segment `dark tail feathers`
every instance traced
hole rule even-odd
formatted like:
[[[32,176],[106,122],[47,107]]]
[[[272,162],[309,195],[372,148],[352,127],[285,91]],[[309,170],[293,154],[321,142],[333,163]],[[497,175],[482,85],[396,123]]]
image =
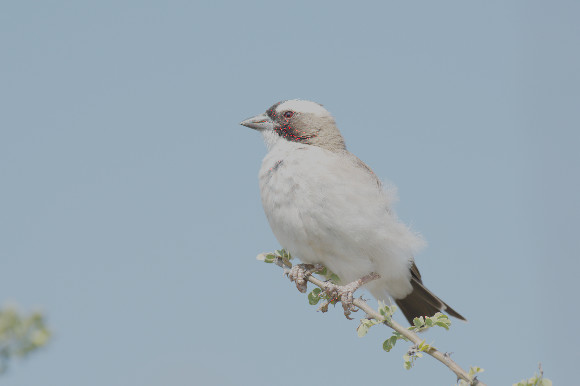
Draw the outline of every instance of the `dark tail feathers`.
[[[422,283],[420,277],[418,278],[414,275],[412,275],[411,281],[413,288],[412,292],[403,299],[395,299],[396,304],[397,304],[410,324],[413,325],[413,318],[421,316],[433,316],[436,312],[441,311],[461,320],[466,321],[466,319],[425,287]]]

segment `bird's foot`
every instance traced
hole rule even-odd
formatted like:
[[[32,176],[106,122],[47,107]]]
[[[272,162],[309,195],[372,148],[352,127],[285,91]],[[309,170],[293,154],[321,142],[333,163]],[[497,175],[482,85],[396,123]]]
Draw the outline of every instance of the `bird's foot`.
[[[307,279],[312,273],[324,270],[324,266],[317,264],[296,264],[290,269],[285,269],[284,273],[286,274],[291,281],[295,281],[297,289],[304,294],[307,290]]]
[[[328,310],[328,306],[335,301],[340,301],[343,307],[345,317],[351,321],[350,313],[358,311],[357,307],[353,303],[354,292],[363,285],[373,280],[380,278],[378,274],[373,272],[365,276],[358,280],[343,286],[339,286],[329,282],[325,282],[323,289],[324,293],[329,297],[319,308],[320,311],[325,312]]]

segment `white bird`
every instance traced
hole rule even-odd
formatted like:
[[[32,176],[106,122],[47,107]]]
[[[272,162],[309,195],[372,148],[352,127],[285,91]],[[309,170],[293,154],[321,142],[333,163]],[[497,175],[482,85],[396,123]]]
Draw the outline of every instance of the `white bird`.
[[[391,207],[394,200],[394,192],[383,189],[380,181],[366,164],[349,152],[331,114],[320,104],[304,100],[287,100],[275,104],[265,112],[240,123],[262,133],[268,149],[259,174],[259,180],[262,204],[273,233],[281,245],[295,257],[308,264],[322,264],[339,277],[342,284],[353,282],[374,271],[381,277],[364,285],[374,297],[389,304],[389,296],[393,299],[411,324],[414,317],[431,316],[440,310],[460,319],[465,319],[425,287],[414,261],[414,255],[424,244],[422,238],[400,222]]]

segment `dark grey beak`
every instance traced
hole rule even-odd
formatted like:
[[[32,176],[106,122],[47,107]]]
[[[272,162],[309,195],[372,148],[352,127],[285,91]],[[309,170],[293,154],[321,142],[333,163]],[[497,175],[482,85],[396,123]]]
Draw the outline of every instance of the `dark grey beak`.
[[[256,130],[261,131],[269,129],[273,129],[274,124],[270,117],[265,114],[261,114],[254,117],[245,120],[240,123],[242,125]]]

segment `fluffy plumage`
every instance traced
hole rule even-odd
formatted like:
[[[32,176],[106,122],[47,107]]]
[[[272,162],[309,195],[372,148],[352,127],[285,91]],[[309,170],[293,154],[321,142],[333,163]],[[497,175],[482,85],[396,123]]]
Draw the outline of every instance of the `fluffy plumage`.
[[[409,321],[418,316],[429,316],[440,310],[444,310],[451,315],[464,320],[465,319],[423,286],[420,274],[412,257],[424,244],[423,240],[397,219],[390,206],[395,199],[393,190],[386,190],[370,168],[346,149],[344,141],[330,113],[318,103],[302,100],[292,100],[276,103],[263,114],[240,123],[262,133],[269,150],[263,161],[259,176],[262,203],[272,231],[282,246],[305,263],[321,263],[339,276],[344,285],[373,271],[382,277],[366,285],[375,298],[388,302],[391,296]]]

